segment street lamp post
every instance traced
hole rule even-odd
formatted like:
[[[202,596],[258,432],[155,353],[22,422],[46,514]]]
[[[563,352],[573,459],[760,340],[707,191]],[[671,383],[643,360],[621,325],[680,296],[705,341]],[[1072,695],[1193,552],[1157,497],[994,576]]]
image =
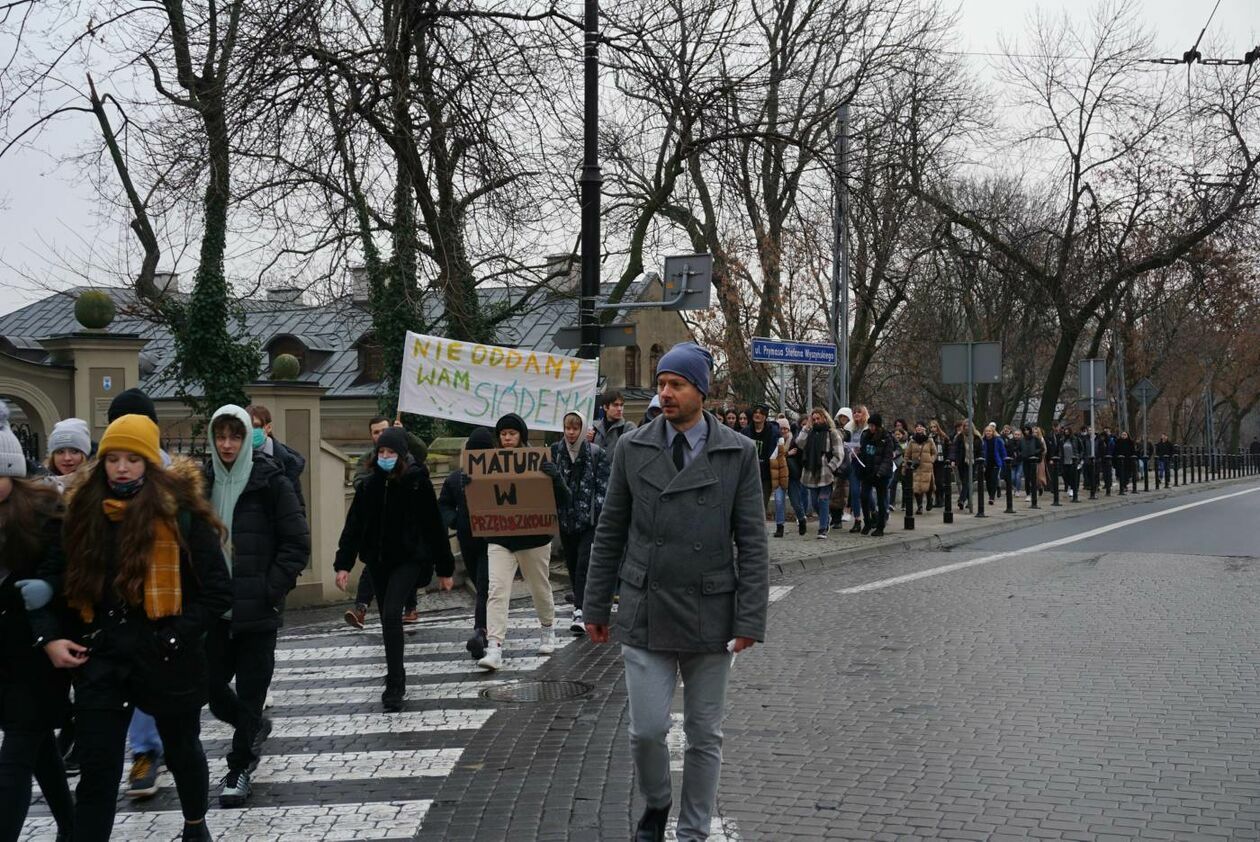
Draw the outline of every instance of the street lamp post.
[[[599,118],[599,81],[598,76],[599,0],[586,0],[584,23],[584,160],[580,180],[581,222],[581,290],[579,309],[579,323],[581,338],[579,356],[588,359],[597,359],[600,351],[599,325],[596,316],[596,303],[600,288],[600,224],[602,176],[598,156]]]

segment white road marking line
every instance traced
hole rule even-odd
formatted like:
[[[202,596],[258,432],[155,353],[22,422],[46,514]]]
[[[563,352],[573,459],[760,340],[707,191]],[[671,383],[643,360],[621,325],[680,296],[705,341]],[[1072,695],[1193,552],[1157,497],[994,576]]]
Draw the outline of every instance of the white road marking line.
[[[474,709],[411,711],[390,714],[382,713],[367,713],[331,716],[327,715],[286,717],[282,716],[272,717],[273,728],[271,738],[349,737],[371,734],[388,734],[425,731],[474,730],[480,728],[497,711],[491,707]],[[205,740],[230,739],[235,731],[231,726],[213,719],[203,721],[201,737]]]
[[[273,710],[300,706],[342,703],[379,702],[382,690],[380,686],[354,686],[341,688],[285,689],[272,690]],[[479,697],[480,691],[488,687],[512,683],[511,681],[487,680],[480,681],[456,682],[416,685],[408,687],[407,698],[411,700],[474,699]]]
[[[208,828],[216,839],[263,840],[270,842],[348,842],[352,840],[412,837],[416,834],[432,802],[427,800],[210,810],[206,819]],[[178,811],[139,811],[119,813],[115,817],[113,838],[130,841],[178,839],[183,828],[183,815]],[[56,825],[50,815],[29,818],[19,839],[23,842],[50,840],[56,835]]]
[[[295,783],[390,779],[420,777],[438,777],[451,774],[462,752],[461,748],[418,750],[314,753],[286,755],[263,755],[255,772],[250,775],[250,783]],[[212,763],[210,770],[211,780],[219,780],[228,772],[225,758]]]
[[[735,822],[731,819],[720,816],[715,816],[711,818],[710,831],[708,838],[709,842],[741,842]],[[676,829],[677,821],[676,817],[671,816],[668,822],[665,835],[666,842],[677,842],[677,833]]]
[[[336,681],[340,680],[355,681],[365,679],[379,679],[383,684],[385,665],[382,658],[380,663],[337,665],[311,665],[301,662],[276,667],[272,687],[291,681],[319,680]],[[410,678],[437,675],[484,675],[488,672],[480,668],[471,659],[455,661],[407,663],[407,671]],[[549,657],[512,657],[509,645],[503,667],[496,672],[523,672],[538,669],[548,661]]]
[[[1039,552],[1078,542],[1129,526],[1239,496],[1260,492],[1260,486],[1210,498],[1139,516],[1077,534],[1019,549],[1001,552],[966,561],[872,582],[838,590],[840,595],[849,595],[878,590],[1021,555]]]
[[[277,649],[275,655],[276,664],[306,661],[321,661],[355,659],[380,659],[383,663],[384,653],[383,643],[373,640],[366,640],[356,645]],[[448,641],[428,643],[406,643],[404,651],[405,655],[425,655],[457,653],[467,658],[467,652],[462,641]],[[508,645],[523,650],[535,650],[542,641],[539,635],[520,638],[509,638]],[[557,650],[574,642],[577,638],[557,635]]]
[[[771,586],[769,590],[769,602],[772,603],[776,602],[787,596],[794,586],[781,586]]]

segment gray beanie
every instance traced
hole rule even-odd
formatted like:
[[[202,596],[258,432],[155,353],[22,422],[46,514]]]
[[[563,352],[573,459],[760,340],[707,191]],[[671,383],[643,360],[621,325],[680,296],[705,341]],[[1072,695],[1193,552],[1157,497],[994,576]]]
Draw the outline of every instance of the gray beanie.
[[[69,418],[58,422],[54,427],[48,438],[47,450],[50,455],[61,449],[77,449],[86,456],[91,454],[91,435],[86,421],[78,418]]]
[[[20,478],[27,476],[26,457],[19,442],[9,426],[9,408],[6,402],[0,399],[0,476]]]
[[[684,342],[674,346],[660,358],[655,375],[667,372],[678,374],[691,383],[707,398],[710,388],[710,379],[713,362],[712,354],[706,349],[692,342]]]

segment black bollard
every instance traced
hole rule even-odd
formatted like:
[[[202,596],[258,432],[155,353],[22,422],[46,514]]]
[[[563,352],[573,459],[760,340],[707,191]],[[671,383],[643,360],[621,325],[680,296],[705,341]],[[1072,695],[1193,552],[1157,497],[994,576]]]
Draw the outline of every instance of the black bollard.
[[[1011,460],[1008,459],[1004,467],[1006,491],[1006,504],[1005,513],[1010,514],[1016,513],[1013,504],[1014,494],[1013,496],[1012,475]]]
[[[1061,506],[1060,500],[1059,481],[1059,460],[1057,456],[1050,459],[1050,478],[1052,489],[1052,507],[1057,507]]]
[[[1030,490],[1030,509],[1039,509],[1038,500],[1039,493],[1038,462],[1034,461],[1030,461],[1025,464],[1026,481]]]
[[[952,524],[954,520],[952,506],[951,478],[953,467],[952,462],[947,464],[944,472],[944,481],[943,485],[944,493],[943,524]]]
[[[975,517],[980,518],[988,517],[985,513],[985,499],[987,495],[987,482],[986,463],[984,457],[980,456],[973,463],[972,484],[974,492],[978,490],[974,488],[976,477],[976,466],[978,465],[978,474],[980,478],[981,486],[976,494],[977,504]]]
[[[904,511],[904,530],[911,531],[915,530],[915,521],[913,483],[913,471],[905,471],[903,483]]]

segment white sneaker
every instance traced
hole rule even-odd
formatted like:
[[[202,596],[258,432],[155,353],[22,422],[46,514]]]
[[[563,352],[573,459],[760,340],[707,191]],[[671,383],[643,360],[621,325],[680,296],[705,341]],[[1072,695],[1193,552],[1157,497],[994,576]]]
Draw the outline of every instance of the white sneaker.
[[[540,655],[551,655],[557,650],[557,644],[554,626],[542,628],[542,640],[538,650]]]
[[[501,643],[497,643],[491,642],[487,647],[485,656],[476,663],[481,668],[493,671],[500,669],[503,664],[503,648]]]
[[[585,635],[585,626],[583,620],[583,615],[581,609],[575,609],[571,623],[569,628],[571,632],[577,635]]]

